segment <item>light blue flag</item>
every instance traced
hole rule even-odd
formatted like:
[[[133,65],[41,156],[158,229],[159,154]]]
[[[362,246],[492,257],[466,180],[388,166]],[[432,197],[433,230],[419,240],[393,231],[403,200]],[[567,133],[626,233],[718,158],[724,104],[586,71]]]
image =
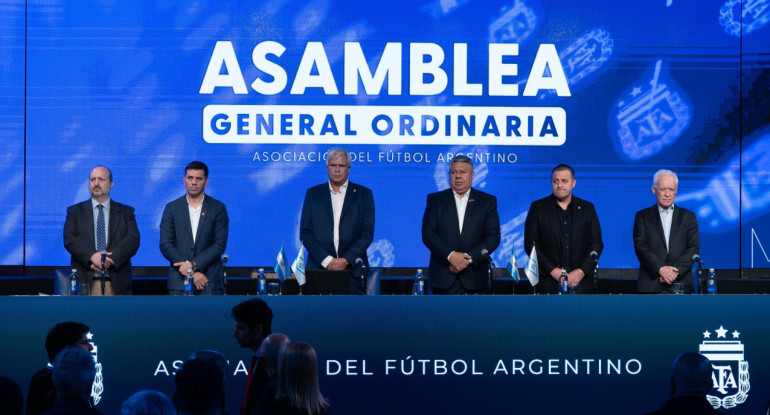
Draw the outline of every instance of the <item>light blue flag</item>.
[[[291,270],[292,270],[297,281],[300,286],[305,284],[306,280],[305,275],[305,267],[304,250],[304,246],[302,246],[291,266]]]
[[[525,269],[525,273],[530,282],[533,287],[539,283],[539,270],[536,251],[534,244],[533,246]]]
[[[282,283],[289,275],[289,266],[287,262],[283,244],[282,245],[276,259],[276,262],[274,266],[274,269],[280,280]]]
[[[518,267],[516,258],[515,253],[515,244],[512,248],[512,252],[507,264],[507,269],[511,275],[515,283],[517,285],[520,279],[518,272]]]

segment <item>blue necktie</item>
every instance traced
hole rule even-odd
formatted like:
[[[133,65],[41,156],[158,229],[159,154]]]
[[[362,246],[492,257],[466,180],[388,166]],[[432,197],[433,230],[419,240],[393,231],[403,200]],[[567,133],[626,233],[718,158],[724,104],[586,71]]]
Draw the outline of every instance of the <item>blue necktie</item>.
[[[99,210],[97,218],[97,231],[96,235],[97,249],[100,252],[106,250],[106,237],[105,220],[103,208],[104,208],[102,204],[97,205]]]

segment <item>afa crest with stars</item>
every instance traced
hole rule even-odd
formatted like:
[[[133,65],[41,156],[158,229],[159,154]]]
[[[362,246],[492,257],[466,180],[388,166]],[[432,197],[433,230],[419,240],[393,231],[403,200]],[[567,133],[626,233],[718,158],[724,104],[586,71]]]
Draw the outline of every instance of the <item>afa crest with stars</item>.
[[[736,330],[731,332],[720,325],[719,329],[711,331],[707,330],[702,333],[704,340],[699,346],[699,353],[708,358],[712,364],[712,375],[713,387],[707,398],[715,409],[724,408],[732,408],[746,401],[750,387],[749,378],[749,364],[745,359],[744,346],[740,339],[740,333]]]

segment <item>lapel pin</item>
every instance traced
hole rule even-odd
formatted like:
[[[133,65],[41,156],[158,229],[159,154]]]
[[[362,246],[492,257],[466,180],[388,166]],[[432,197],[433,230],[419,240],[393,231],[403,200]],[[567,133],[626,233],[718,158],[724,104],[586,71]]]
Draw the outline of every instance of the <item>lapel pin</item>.
[[[474,202],[474,199],[469,199],[469,203]]]
[[[353,191],[354,193],[358,190],[354,188]]]
[[[205,212],[201,212],[201,215],[204,216],[205,216]]]

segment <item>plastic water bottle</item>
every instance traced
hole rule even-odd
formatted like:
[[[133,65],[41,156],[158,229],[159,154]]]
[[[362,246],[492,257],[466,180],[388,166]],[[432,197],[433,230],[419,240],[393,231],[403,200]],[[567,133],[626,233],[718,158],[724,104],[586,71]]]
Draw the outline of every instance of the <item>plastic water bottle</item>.
[[[566,270],[562,268],[561,273],[559,277],[559,295],[566,294],[570,293],[569,292],[569,288],[568,277]]]
[[[193,284],[193,273],[192,269],[188,269],[187,274],[185,278],[184,285],[184,295],[186,296],[190,296],[194,295],[192,288]]]
[[[257,295],[266,295],[267,293],[267,289],[266,276],[264,272],[264,268],[260,268],[258,272],[257,283]]]
[[[75,296],[79,295],[79,280],[78,275],[76,269],[71,269],[71,273],[69,277],[69,295],[71,296]]]
[[[425,291],[425,278],[422,272],[422,269],[417,269],[417,273],[415,277],[415,282],[416,288],[414,294],[417,295],[424,295]]]
[[[707,278],[707,294],[717,294],[717,282],[715,272],[713,268],[710,268],[709,271]]]

